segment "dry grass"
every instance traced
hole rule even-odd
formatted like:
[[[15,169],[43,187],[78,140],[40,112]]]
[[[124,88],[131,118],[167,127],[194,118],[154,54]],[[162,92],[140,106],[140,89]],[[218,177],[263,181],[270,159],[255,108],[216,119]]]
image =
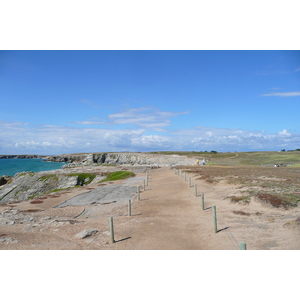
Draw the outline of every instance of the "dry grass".
[[[297,206],[300,199],[300,168],[292,168],[282,167],[276,168],[272,167],[250,166],[241,165],[239,166],[234,166],[214,165],[212,166],[186,166],[183,171],[195,174],[198,179],[204,180],[208,183],[213,184],[223,183],[236,185],[243,190],[244,196],[234,196],[228,197],[232,202],[249,203],[251,197],[254,197],[263,202],[268,203],[275,207],[289,208]]]

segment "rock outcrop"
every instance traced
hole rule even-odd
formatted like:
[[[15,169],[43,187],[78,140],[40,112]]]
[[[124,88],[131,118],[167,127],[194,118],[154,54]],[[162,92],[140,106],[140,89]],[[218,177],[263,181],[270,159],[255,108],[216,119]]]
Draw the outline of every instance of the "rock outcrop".
[[[46,157],[47,156],[39,155],[0,155],[0,159],[42,159]]]
[[[65,168],[74,167],[76,166],[94,164],[106,164],[129,165],[142,165],[162,167],[165,166],[187,165],[191,165],[195,164],[195,159],[186,158],[182,156],[174,155],[158,155],[154,154],[134,153],[93,153],[89,154],[80,154],[76,155],[72,154],[68,155],[69,154],[64,155],[52,156],[47,157],[46,161],[63,162],[70,163],[62,167]]]
[[[36,173],[30,172],[25,172],[17,173],[14,177],[12,182],[3,186],[0,190],[0,204],[9,203],[27,200],[33,197],[54,191],[61,190],[77,186],[78,185],[83,185],[91,183],[94,179],[99,180],[106,178],[106,176],[99,174],[86,173],[82,177],[82,173],[78,173],[62,174],[58,172],[48,171],[50,172],[40,172]]]
[[[109,168],[113,165],[119,165],[115,168],[123,168],[123,166],[134,168],[133,166],[161,167],[166,166],[191,165],[195,164],[195,159],[187,158],[183,156],[175,155],[164,155],[137,153],[91,153],[89,154],[77,154],[50,156],[46,158],[47,161],[64,162],[68,163],[59,170],[48,171],[35,173],[31,172],[25,172],[17,173],[13,178],[1,177],[0,182],[0,204],[22,201],[54,191],[70,188],[79,185],[83,185],[90,184],[94,180],[98,182],[106,178],[108,171],[103,171],[104,165],[110,165]],[[101,172],[98,168],[98,172],[96,166],[101,166]],[[84,166],[90,166],[87,168]]]

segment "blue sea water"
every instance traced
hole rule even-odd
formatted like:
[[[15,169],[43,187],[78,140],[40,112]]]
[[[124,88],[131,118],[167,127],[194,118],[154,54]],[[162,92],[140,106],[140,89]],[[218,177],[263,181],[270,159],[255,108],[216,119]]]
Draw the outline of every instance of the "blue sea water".
[[[52,162],[48,162],[44,161],[41,159],[0,159],[0,176],[4,175],[13,176],[17,173],[19,172],[26,171],[38,172],[43,171],[47,171],[52,170],[59,169],[66,163]]]

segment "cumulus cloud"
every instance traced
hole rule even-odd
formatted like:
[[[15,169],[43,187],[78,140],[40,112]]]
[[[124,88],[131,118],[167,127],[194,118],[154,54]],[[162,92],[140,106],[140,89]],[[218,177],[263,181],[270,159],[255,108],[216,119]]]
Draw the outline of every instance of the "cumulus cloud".
[[[114,126],[116,127],[124,125],[132,126],[137,127],[142,129],[146,129],[160,132],[162,131],[166,131],[166,127],[170,126],[171,122],[171,118],[178,116],[182,114],[186,114],[190,112],[172,112],[162,111],[156,108],[150,107],[142,107],[138,108],[129,108],[121,112],[116,113],[108,115],[107,119],[103,120],[96,117],[91,118],[87,120],[72,122],[81,125],[95,125]]]
[[[300,133],[291,133],[284,129],[272,134],[269,134],[263,131],[248,131],[231,128],[219,128],[199,126],[191,129],[184,129],[162,134],[148,134],[144,128],[132,129],[78,128],[70,126],[61,126],[47,125],[31,127],[26,123],[8,122],[1,122],[2,127],[10,130],[0,130],[0,154],[60,154],[65,153],[88,152],[117,151],[144,151],[167,150],[222,151],[245,151],[258,150],[295,149],[299,148],[300,142]]]
[[[166,126],[167,128],[170,124],[170,118],[175,117],[182,114],[186,114],[190,112],[171,112],[161,111],[155,108],[144,107],[140,108],[129,108],[122,112],[108,115],[108,118],[112,124],[122,124],[135,125],[142,128],[149,129],[157,131],[164,131]]]
[[[278,132],[279,135],[281,136],[290,137],[291,135],[292,134],[288,133],[286,129],[282,129],[284,130]]]
[[[176,140],[185,145],[189,145],[189,149],[203,150],[232,151],[240,151],[264,149],[275,150],[281,147],[288,147],[291,149],[297,149],[300,142],[300,134],[291,134],[285,129],[275,134],[268,134],[263,131],[245,131],[234,129],[203,127],[197,127],[193,129],[179,130],[174,133]]]

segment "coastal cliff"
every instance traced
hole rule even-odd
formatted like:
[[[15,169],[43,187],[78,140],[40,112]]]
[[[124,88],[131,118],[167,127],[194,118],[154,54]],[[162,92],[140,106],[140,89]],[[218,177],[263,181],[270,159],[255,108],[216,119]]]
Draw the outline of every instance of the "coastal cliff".
[[[195,164],[195,159],[187,158],[182,156],[174,155],[158,155],[154,154],[134,153],[92,153],[88,154],[67,154],[55,156],[50,156],[44,159],[47,161],[60,162],[65,162],[69,164],[63,166],[63,168],[67,168],[75,166],[95,164],[101,165],[102,164],[130,165],[143,165],[161,167],[166,166],[187,165],[191,165]]]
[[[0,159],[42,159],[48,156],[40,155],[0,155]]]

